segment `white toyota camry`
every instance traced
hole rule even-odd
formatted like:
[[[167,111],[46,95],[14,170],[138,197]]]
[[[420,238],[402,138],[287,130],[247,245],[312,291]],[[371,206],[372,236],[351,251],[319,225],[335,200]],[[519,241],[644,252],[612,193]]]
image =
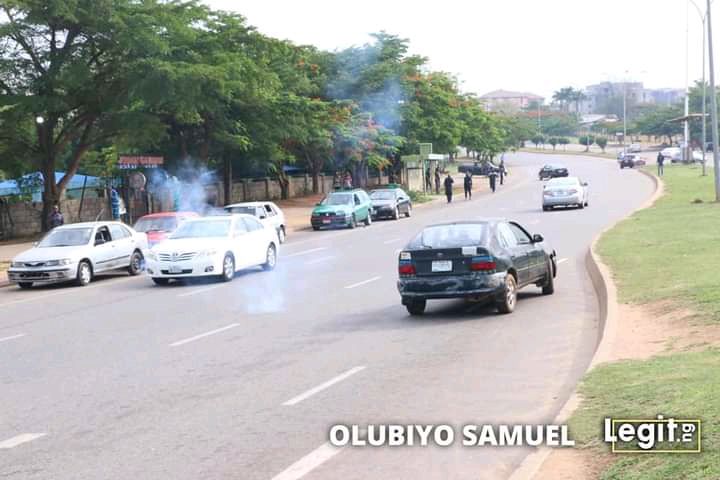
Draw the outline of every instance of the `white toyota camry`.
[[[171,280],[179,280],[195,277],[217,277],[223,281],[231,281],[237,271],[261,265],[266,271],[275,268],[279,251],[279,240],[276,230],[263,224],[253,216],[245,214],[236,215],[216,216],[188,219],[174,232],[167,239],[156,245],[148,252],[146,272],[157,285],[165,285]]]

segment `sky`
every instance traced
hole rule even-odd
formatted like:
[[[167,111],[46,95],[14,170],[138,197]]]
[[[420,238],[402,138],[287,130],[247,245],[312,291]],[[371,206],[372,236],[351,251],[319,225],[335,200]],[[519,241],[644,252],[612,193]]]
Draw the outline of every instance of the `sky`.
[[[648,88],[685,88],[686,68],[690,84],[702,77],[703,26],[700,12],[687,0],[451,0],[429,2],[422,0],[366,0],[354,3],[336,0],[205,0],[206,4],[215,9],[238,12],[263,34],[332,51],[370,43],[369,33],[383,31],[408,39],[411,53],[428,57],[430,68],[455,74],[461,80],[461,90],[481,95],[497,89],[531,92],[550,99],[553,92],[567,86],[579,88],[604,81],[641,81]],[[716,6],[712,12],[715,37],[720,39],[720,10]],[[694,0],[704,14],[705,0]]]

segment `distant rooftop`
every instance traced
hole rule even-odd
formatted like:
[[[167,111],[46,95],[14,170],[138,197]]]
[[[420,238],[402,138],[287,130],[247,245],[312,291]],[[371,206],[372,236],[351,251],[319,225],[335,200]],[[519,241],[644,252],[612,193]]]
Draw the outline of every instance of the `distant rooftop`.
[[[536,100],[542,100],[544,97],[531,93],[527,92],[523,92],[500,90],[497,90],[490,92],[483,95],[479,98],[489,99],[518,98],[526,98]]]

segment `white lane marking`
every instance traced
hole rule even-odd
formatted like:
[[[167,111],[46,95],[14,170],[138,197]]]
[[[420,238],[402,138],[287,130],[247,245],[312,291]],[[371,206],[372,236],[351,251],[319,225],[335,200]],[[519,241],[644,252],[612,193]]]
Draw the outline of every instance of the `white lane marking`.
[[[359,282],[345,287],[346,289],[350,289],[370,283],[377,280],[381,278],[380,276],[377,276],[364,281]]]
[[[80,293],[97,288],[110,285],[115,285],[119,283],[143,278],[143,276],[134,276],[125,278],[104,280],[98,283],[81,288],[77,288],[67,287],[69,288],[59,287],[62,289],[55,292],[42,295],[38,295],[8,302],[0,303],[0,307],[33,301],[40,301],[46,298],[53,297],[59,295],[67,295],[75,292]]]
[[[383,244],[390,244],[395,243],[401,240],[400,238],[395,238],[383,242]]]
[[[530,221],[527,223],[530,225],[535,225],[540,223],[540,220],[536,220],[538,219]]]
[[[28,433],[24,434],[21,434],[1,442],[0,443],[0,449],[10,449],[22,444],[32,441],[47,435],[46,433]]]
[[[326,256],[324,257],[320,257],[320,258],[308,261],[304,264],[309,265],[336,258],[335,256]]]
[[[179,297],[184,297],[202,293],[216,289],[225,285],[217,285],[213,286],[197,290],[195,290],[177,295]]]
[[[285,470],[272,478],[272,480],[297,480],[303,477],[316,468],[340,452],[342,448],[333,446],[329,443],[326,443],[300,459]]]
[[[0,342],[2,342],[14,339],[20,338],[26,336],[26,334],[20,334],[16,335],[2,338],[0,338]]]
[[[335,377],[330,380],[311,389],[283,403],[284,406],[292,406],[310,397],[315,394],[320,392],[341,381],[365,369],[365,366],[357,366]]]
[[[234,323],[227,326],[220,328],[201,334],[170,344],[170,347],[173,347],[183,345],[199,339],[207,337],[236,327],[240,325],[239,323]]]
[[[559,264],[564,262],[568,260],[567,258],[562,258],[560,259],[559,259],[557,263]]]
[[[325,250],[328,248],[324,247],[318,247],[320,248],[316,248],[303,251],[295,253],[288,255],[284,255],[284,257],[292,257],[305,255],[319,251]]]

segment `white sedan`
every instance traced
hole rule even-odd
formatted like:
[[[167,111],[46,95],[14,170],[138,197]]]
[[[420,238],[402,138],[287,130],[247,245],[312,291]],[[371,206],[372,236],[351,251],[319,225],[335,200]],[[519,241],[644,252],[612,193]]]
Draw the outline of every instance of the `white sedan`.
[[[589,206],[589,188],[588,183],[576,177],[564,177],[562,178],[553,178],[545,184],[543,190],[542,205],[543,211],[549,211],[556,207],[568,207],[575,206],[581,209]]]
[[[39,242],[13,259],[8,270],[8,279],[22,288],[29,288],[35,285],[73,281],[80,286],[86,286],[96,274],[126,268],[130,275],[139,275],[143,269],[144,255],[148,248],[146,234],[139,232],[120,222],[88,222],[64,225],[54,228]]]
[[[259,219],[262,223],[272,227],[277,231],[280,243],[285,243],[287,233],[285,217],[283,212],[274,202],[265,201],[263,202],[246,202],[233,204],[225,206],[224,209],[227,213],[236,214],[245,214],[252,215]]]
[[[276,230],[263,224],[254,216],[243,214],[236,215],[216,216],[188,219],[165,240],[153,247],[147,255],[147,273],[157,285],[166,285],[171,280],[179,280],[196,277],[217,277],[223,281],[231,281],[239,270],[261,265],[267,271],[275,267],[279,250],[279,240]]]

